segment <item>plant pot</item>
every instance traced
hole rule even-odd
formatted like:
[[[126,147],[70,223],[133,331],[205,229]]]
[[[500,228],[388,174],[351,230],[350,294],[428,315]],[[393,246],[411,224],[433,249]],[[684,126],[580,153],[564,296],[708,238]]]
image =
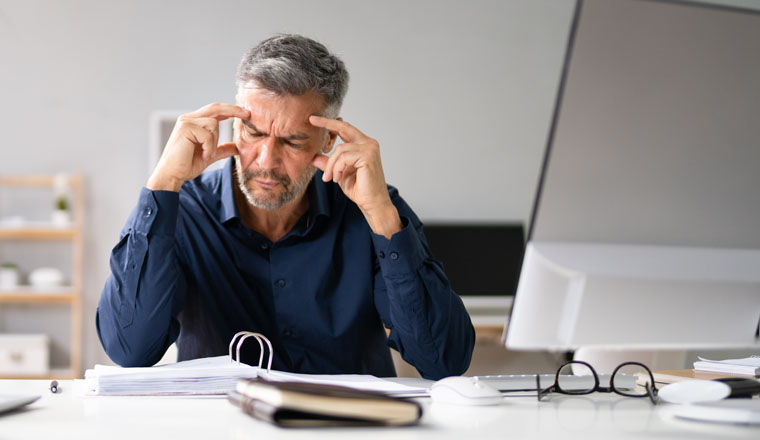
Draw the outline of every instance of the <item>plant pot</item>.
[[[0,269],[0,289],[13,289],[18,287],[20,278],[18,269],[14,268],[8,268],[4,267]]]
[[[71,225],[72,221],[70,212],[66,210],[54,210],[52,213],[51,220],[53,225],[59,227],[67,227]]]

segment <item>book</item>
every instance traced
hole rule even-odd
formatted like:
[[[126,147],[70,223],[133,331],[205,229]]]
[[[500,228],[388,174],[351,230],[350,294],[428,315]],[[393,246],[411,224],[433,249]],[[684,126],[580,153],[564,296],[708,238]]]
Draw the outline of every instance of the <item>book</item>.
[[[701,371],[723,373],[760,377],[760,356],[751,356],[746,358],[741,359],[711,360],[700,357],[698,361],[694,362],[694,370]]]
[[[656,384],[667,384],[689,380],[699,379],[700,380],[711,380],[730,377],[735,377],[725,373],[717,373],[696,371],[692,369],[684,369],[682,370],[660,370],[652,372],[655,380]]]
[[[235,391],[228,394],[229,401],[239,407],[247,414],[255,418],[283,427],[356,426],[400,426],[416,424],[422,416],[422,408],[418,403],[411,400],[391,397],[381,393],[328,384],[296,382],[275,382],[260,378],[239,380]]]

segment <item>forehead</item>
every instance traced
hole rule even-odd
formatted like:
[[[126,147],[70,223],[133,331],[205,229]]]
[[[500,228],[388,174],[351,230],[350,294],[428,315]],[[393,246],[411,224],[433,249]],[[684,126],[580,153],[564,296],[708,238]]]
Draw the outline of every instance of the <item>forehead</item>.
[[[251,112],[251,121],[257,124],[274,124],[283,128],[289,127],[294,128],[314,128],[308,121],[310,115],[321,115],[324,108],[324,100],[320,95],[314,92],[309,92],[303,95],[283,95],[258,87],[241,87],[237,94],[238,105],[247,109]]]

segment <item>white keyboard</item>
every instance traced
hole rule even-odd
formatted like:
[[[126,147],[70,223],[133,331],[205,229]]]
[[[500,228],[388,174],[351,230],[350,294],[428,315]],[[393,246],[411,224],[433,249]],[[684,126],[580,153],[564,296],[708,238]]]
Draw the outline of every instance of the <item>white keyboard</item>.
[[[474,376],[477,380],[487,384],[501,391],[536,391],[536,374],[524,374],[522,375],[500,375]],[[569,384],[562,387],[568,391],[588,389],[593,386],[593,376],[567,375],[563,375],[562,380],[563,384]],[[616,382],[618,388],[626,390],[634,389],[636,385],[636,377],[631,375],[622,375]],[[555,374],[540,374],[540,380],[541,388],[544,389],[553,385],[555,381]],[[609,387],[611,374],[599,374],[599,383],[600,387]]]

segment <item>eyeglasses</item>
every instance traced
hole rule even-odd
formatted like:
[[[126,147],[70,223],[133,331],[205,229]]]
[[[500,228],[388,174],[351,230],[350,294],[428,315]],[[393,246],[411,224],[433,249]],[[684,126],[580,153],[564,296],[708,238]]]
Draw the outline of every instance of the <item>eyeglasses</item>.
[[[640,362],[626,362],[618,365],[610,375],[601,375],[605,380],[609,378],[609,386],[600,386],[600,376],[590,364],[582,361],[571,361],[562,365],[556,372],[554,384],[547,388],[542,388],[540,382],[540,375],[536,375],[536,381],[537,397],[539,401],[550,393],[555,392],[568,395],[583,395],[595,392],[613,392],[622,396],[643,398],[648,396],[654,405],[659,400],[657,396],[658,390],[655,385],[653,374],[650,369]]]

